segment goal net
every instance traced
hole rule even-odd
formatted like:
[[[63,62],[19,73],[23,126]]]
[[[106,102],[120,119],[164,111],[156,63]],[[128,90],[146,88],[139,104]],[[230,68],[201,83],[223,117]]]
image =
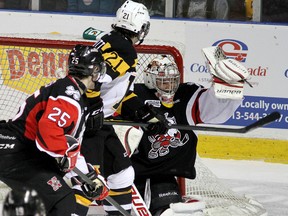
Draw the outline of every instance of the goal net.
[[[68,58],[70,50],[78,43],[89,45],[94,43],[90,41],[68,40],[46,39],[33,38],[28,36],[22,37],[0,37],[0,120],[7,120],[13,118],[19,107],[26,97],[35,91],[41,86],[49,83],[55,80],[60,76],[59,72],[68,72]],[[196,161],[197,178],[195,180],[179,179],[179,182],[183,195],[200,195],[206,203],[205,215],[214,215],[261,216],[266,214],[266,210],[257,202],[253,199],[238,195],[229,189],[224,187],[216,176],[202,163],[199,156]],[[136,46],[139,62],[137,68],[138,75],[135,82],[143,82],[143,76],[142,72],[150,62],[153,59],[158,55],[162,54],[175,61],[178,66],[183,79],[183,61],[181,53],[174,46],[160,45],[141,45]],[[0,203],[9,190],[3,183],[0,186]]]

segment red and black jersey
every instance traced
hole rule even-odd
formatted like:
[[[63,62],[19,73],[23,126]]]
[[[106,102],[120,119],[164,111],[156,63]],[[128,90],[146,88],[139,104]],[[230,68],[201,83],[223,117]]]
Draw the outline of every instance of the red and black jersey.
[[[196,133],[191,130],[181,130],[170,128],[166,134],[161,134],[154,136],[150,136],[144,133],[137,149],[131,158],[136,176],[170,175],[194,179],[196,175],[194,166],[196,157],[196,150],[198,139]],[[144,84],[135,84],[134,92],[139,96],[138,98],[144,103],[150,104],[161,113],[165,116],[166,120],[172,124],[191,125],[196,125],[200,123],[220,124],[228,120],[241,103],[241,100],[227,100],[219,99],[215,97],[213,88],[206,89],[202,86],[192,83],[181,83],[174,97],[174,105],[170,108],[163,106],[156,95],[156,91],[152,89],[148,89]],[[125,104],[124,102],[121,109],[125,109]]]
[[[24,137],[24,140],[35,141],[39,149],[46,152],[53,157],[63,156],[68,147],[66,139],[64,135],[69,134],[77,139],[82,136],[85,129],[85,121],[86,99],[82,97],[76,80],[71,75],[40,88],[32,95],[28,97],[24,103],[20,107],[18,112],[10,124],[17,132],[20,137],[18,138]]]

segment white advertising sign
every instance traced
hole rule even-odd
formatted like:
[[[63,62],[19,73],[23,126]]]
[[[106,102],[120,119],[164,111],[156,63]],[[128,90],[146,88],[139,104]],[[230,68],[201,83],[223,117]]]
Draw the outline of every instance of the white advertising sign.
[[[288,28],[284,26],[273,27],[268,25],[255,25],[220,23],[190,22],[185,24],[187,25],[186,41],[189,41],[186,47],[184,63],[185,65],[185,81],[192,81],[207,86],[211,84],[210,79],[210,75],[205,65],[204,59],[201,53],[202,47],[217,46],[221,46],[228,58],[234,58],[243,63],[248,69],[251,75],[251,83],[253,87],[245,86],[245,99],[234,115],[226,124],[244,126],[262,118],[273,111],[277,111],[281,113],[281,118],[275,122],[266,126],[273,128],[288,128],[288,62],[286,53],[288,49],[288,42],[286,37],[288,34]]]

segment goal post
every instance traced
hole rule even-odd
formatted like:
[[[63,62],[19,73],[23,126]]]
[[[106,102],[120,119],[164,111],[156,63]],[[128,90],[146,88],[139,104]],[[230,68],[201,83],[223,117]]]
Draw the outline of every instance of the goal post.
[[[22,102],[31,94],[42,86],[56,80],[58,71],[64,71],[66,74],[68,70],[68,58],[70,50],[77,44],[94,45],[93,41],[54,39],[43,39],[47,36],[41,38],[41,34],[38,38],[33,38],[28,36],[22,37],[0,37],[0,120],[7,120],[13,118]],[[211,215],[215,216],[220,215],[262,216],[266,215],[266,211],[258,202],[239,195],[221,185],[219,179],[202,163],[200,158],[197,157],[195,166],[197,171],[197,176],[195,180],[190,180],[179,177],[179,184],[181,189],[182,195],[200,195],[206,203],[205,215]],[[136,82],[143,82],[143,71],[152,60],[159,55],[167,55],[168,58],[176,62],[181,74],[181,82],[183,82],[184,72],[183,59],[181,54],[176,47],[167,45],[139,45],[134,47],[136,48],[138,55],[137,75]],[[0,184],[0,203],[7,190],[4,184]]]

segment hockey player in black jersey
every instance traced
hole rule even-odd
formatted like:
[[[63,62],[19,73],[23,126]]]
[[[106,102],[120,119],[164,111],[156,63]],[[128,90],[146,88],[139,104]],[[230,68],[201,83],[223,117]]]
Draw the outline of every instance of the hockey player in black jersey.
[[[230,118],[241,103],[243,96],[243,88],[244,82],[249,75],[248,71],[238,62],[223,57],[215,57],[217,52],[221,53],[221,49],[214,47],[203,49],[208,62],[209,67],[213,78],[213,84],[209,89],[191,82],[185,83],[180,83],[180,75],[178,70],[176,64],[164,56],[160,56],[152,61],[144,72],[144,76],[145,84],[135,84],[134,92],[139,95],[139,99],[153,107],[157,113],[162,113],[169,124],[194,125],[201,123],[207,123],[218,124],[223,123]],[[191,130],[180,130],[171,128],[164,134],[150,135],[145,129],[139,144],[131,158],[133,166],[135,170],[135,184],[143,198],[151,195],[149,204],[152,215],[159,215],[168,208],[170,203],[181,203],[182,200],[175,177],[182,177],[194,179],[196,175],[196,171],[194,166],[196,157],[196,150],[198,138],[195,132]],[[126,108],[134,105],[125,101],[122,105],[122,111],[121,115],[129,119],[130,110]],[[221,90],[231,90],[230,93],[222,93]],[[234,89],[239,95],[232,93]],[[229,67],[222,67],[224,64]],[[192,208],[190,213],[194,213]],[[129,133],[127,135],[129,141]],[[196,211],[200,209],[193,209]]]
[[[107,74],[98,82],[102,83],[90,93],[96,96],[100,94],[103,100],[104,108],[104,115],[106,119],[116,117],[121,102],[128,100],[135,105],[131,111],[137,121],[151,122],[150,129],[155,133],[161,133],[166,131],[165,125],[157,119],[151,111],[138,100],[136,95],[133,93],[132,88],[136,74],[137,54],[134,45],[141,43],[149,32],[150,20],[147,8],[142,4],[128,0],[118,9],[115,22],[112,26],[112,31],[101,37],[94,46],[102,50],[107,66]],[[134,179],[134,171],[130,159],[126,153],[121,142],[115,132],[112,126],[104,126],[98,131],[86,131],[83,142],[83,146],[81,151],[89,163],[100,167],[101,174],[105,176],[110,189],[109,195],[122,206],[125,210],[130,211],[132,199],[131,189]],[[106,212],[110,215],[122,215],[115,207],[104,199],[103,205]],[[88,211],[89,202],[86,202]],[[98,150],[102,148],[102,153]]]
[[[103,105],[101,100],[97,103],[93,103],[93,107],[89,105],[89,100],[85,94],[87,88],[94,88],[95,84],[106,71],[106,67],[101,52],[94,47],[90,46],[76,45],[70,53],[68,61],[69,70],[68,75],[63,78],[42,87],[33,94],[27,98],[25,102],[21,105],[18,112],[15,117],[7,122],[1,122],[0,127],[0,144],[7,146],[0,149],[0,180],[7,184],[10,188],[16,192],[24,188],[30,188],[35,189],[44,203],[47,215],[80,215],[81,206],[76,204],[74,191],[67,185],[62,176],[67,175],[75,176],[73,170],[77,164],[82,164],[81,170],[84,174],[88,174],[97,185],[88,191],[82,190],[91,198],[97,198],[108,190],[106,183],[103,178],[85,162],[85,158],[80,153],[81,143],[85,127],[86,119],[91,118],[96,119],[98,115],[102,116],[101,112]],[[84,182],[80,187],[88,188]],[[104,122],[98,121],[99,125]]]

